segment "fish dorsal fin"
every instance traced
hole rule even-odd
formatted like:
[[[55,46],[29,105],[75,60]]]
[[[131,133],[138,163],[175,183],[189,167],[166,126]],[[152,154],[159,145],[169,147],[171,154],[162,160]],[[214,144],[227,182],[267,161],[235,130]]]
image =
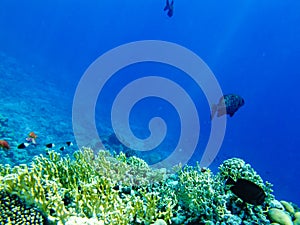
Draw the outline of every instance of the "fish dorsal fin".
[[[228,185],[234,185],[236,182],[230,177],[229,177],[226,182],[225,184]]]
[[[211,107],[211,115],[210,119],[212,120],[214,117],[217,111],[218,107],[216,104],[212,104]]]

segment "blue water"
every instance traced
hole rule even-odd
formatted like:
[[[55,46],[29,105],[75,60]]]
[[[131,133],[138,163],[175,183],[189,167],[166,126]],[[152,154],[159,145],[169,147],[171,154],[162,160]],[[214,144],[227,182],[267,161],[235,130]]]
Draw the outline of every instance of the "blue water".
[[[0,88],[1,114],[9,119],[9,137],[12,143],[11,153],[1,154],[2,159],[16,164],[25,157],[43,153],[44,149],[34,148],[17,151],[16,146],[32,130],[38,134],[41,142],[53,142],[62,143],[67,140],[75,141],[72,130],[72,101],[78,84],[87,67],[102,54],[120,45],[135,41],[146,40],[162,40],[176,43],[190,49],[205,61],[216,77],[224,93],[235,93],[242,96],[246,103],[232,118],[228,118],[225,138],[220,151],[212,166],[214,171],[223,160],[232,157],[240,157],[250,164],[264,179],[274,184],[275,197],[300,204],[299,181],[300,159],[299,142],[300,112],[299,97],[300,72],[299,68],[300,48],[300,2],[295,0],[275,1],[248,0],[238,1],[229,1],[175,0],[174,16],[170,19],[163,10],[165,0],[145,1],[96,0],[86,1],[28,1],[0,0],[0,23],[1,81]],[[153,75],[161,75],[180,83],[191,95],[199,112],[201,123],[201,138],[190,164],[200,160],[210,131],[209,106],[202,91],[181,72],[169,66],[152,63],[146,63],[126,68],[116,74],[100,95],[96,105],[97,130],[104,132],[111,129],[109,108],[121,87],[140,76]],[[149,136],[149,130],[142,129],[153,116],[162,116],[168,125],[168,133],[162,147],[157,150],[165,157],[175,145],[173,140],[180,135],[180,123],[177,112],[172,105],[160,99],[146,99],[133,109],[130,122],[137,137],[142,138]],[[2,139],[6,137],[1,134]]]

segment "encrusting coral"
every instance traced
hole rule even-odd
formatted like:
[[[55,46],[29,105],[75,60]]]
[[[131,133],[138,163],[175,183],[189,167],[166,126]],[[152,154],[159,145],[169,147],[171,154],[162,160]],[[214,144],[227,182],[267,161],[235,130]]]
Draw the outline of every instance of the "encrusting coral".
[[[30,166],[22,164],[18,166],[0,165],[0,193],[5,193],[10,199],[16,197],[25,204],[26,210],[31,210],[37,215],[34,219],[43,218],[43,221],[38,220],[37,224],[97,224],[136,225],[141,224],[145,225],[156,224],[208,224],[223,225],[228,224],[232,225],[245,224],[269,224],[270,222],[267,218],[267,209],[274,198],[270,183],[264,183],[260,177],[251,167],[242,160],[237,158],[226,160],[219,168],[220,172],[214,175],[209,169],[205,168],[187,166],[178,169],[174,174],[162,169],[151,169],[146,162],[134,156],[128,158],[123,152],[113,157],[108,151],[99,151],[96,155],[90,148],[84,148],[79,151],[75,152],[73,157],[62,157],[56,151],[49,151],[47,157],[41,155],[34,158]],[[226,187],[225,182],[228,177],[235,179],[245,178],[259,185],[266,193],[265,204],[254,207],[244,202],[236,196]],[[5,219],[10,220],[12,224],[17,224],[15,215],[7,214],[0,214],[0,222]],[[17,210],[19,214],[25,216],[26,212]],[[4,208],[6,203],[1,201],[0,207]]]

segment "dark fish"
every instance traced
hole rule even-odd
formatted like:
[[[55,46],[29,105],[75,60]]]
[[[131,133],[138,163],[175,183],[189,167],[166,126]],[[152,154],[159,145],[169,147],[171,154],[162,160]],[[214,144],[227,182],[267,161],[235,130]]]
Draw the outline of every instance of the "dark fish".
[[[74,144],[70,141],[67,141],[66,144],[68,146],[72,146]]]
[[[45,145],[47,148],[51,148],[55,147],[55,144],[51,143],[49,143]]]
[[[74,146],[73,145],[73,143],[71,141],[67,141],[66,143],[67,147]],[[62,151],[66,149],[66,147],[65,146],[61,146],[63,147],[60,147],[61,152]]]
[[[20,149],[24,149],[30,145],[29,143],[22,143],[18,145],[17,148]]]
[[[217,112],[217,117],[227,114],[231,117],[232,117],[237,110],[242,106],[246,103],[245,102],[243,98],[235,94],[228,94],[221,97],[218,104],[213,104],[211,108],[212,112],[211,114],[211,118],[212,120],[215,115]]]
[[[169,0],[166,1],[166,7],[165,5],[164,11],[168,10],[167,16],[168,15],[170,17],[174,16],[173,15],[174,9],[174,0],[172,0],[171,4],[170,5]]]
[[[260,187],[256,184],[248,180],[244,179],[239,179],[235,182],[232,178],[230,178],[226,181],[226,185],[231,185],[230,190],[237,196],[245,202],[254,205],[260,205],[264,202],[266,195],[262,188]]]

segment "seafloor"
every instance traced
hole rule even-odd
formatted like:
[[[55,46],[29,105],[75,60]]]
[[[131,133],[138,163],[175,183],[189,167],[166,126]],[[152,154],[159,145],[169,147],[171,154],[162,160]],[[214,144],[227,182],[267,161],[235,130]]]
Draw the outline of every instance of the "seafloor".
[[[45,154],[45,149],[39,144],[44,143],[62,143],[68,140],[72,137],[71,117],[66,117],[71,114],[66,105],[68,101],[64,93],[59,92],[53,83],[43,79],[43,75],[37,75],[34,66],[25,69],[13,58],[7,56],[0,52],[0,75],[1,79],[0,86],[0,138],[8,141],[11,147],[11,151],[0,151],[0,163],[4,163],[12,165],[25,163],[29,163],[34,155]],[[20,143],[24,142],[29,133],[33,131],[38,135],[36,147],[32,146],[26,149],[16,149]]]
[[[66,103],[71,101],[49,82],[32,74],[37,72],[32,68],[25,70],[13,59],[1,53],[0,58],[0,88],[1,92],[0,101],[0,140],[6,140],[10,145],[10,149],[0,148],[0,224],[135,224],[233,224],[279,224],[283,225],[300,224],[300,210],[295,204],[277,199],[272,193],[272,185],[261,178],[252,167],[241,159],[235,158],[229,159],[220,164],[218,172],[214,174],[209,168],[191,167],[176,167],[171,170],[161,169],[153,169],[144,161],[127,149],[120,150],[114,135],[106,135],[106,145],[112,150],[111,152],[87,148],[77,150],[75,146],[67,148],[63,151],[58,150],[67,141],[73,141],[70,113]],[[229,176],[236,181],[240,179],[247,179],[261,188],[266,196],[262,204],[250,204],[237,197],[225,183]],[[36,144],[24,149],[18,149],[17,146],[25,140],[33,130],[38,136]],[[44,143],[56,143],[57,147],[46,149]],[[53,105],[53,99],[58,99]]]

